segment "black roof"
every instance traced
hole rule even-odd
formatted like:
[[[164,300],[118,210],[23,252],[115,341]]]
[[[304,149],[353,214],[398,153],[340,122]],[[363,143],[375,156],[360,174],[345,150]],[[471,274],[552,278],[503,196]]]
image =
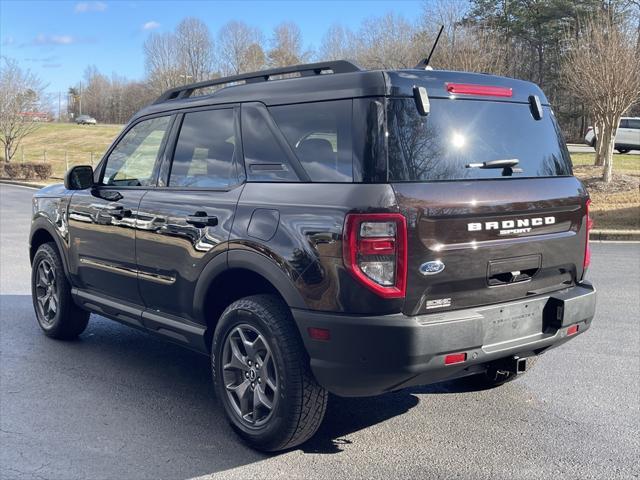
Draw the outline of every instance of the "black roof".
[[[492,75],[452,71],[413,69],[391,70],[364,70],[349,62],[337,61],[302,65],[256,72],[202,82],[168,90],[153,103],[139,111],[133,118],[151,114],[194,107],[256,101],[268,105],[274,105],[364,97],[383,96],[412,96],[414,85],[425,86],[430,98],[450,98],[446,83],[455,83],[512,88],[512,97],[491,97],[492,101],[529,102],[529,95],[537,95],[543,105],[549,103],[538,86],[530,82]],[[195,91],[213,87],[219,87],[214,93],[192,97]],[[486,96],[477,96],[464,94],[464,98],[488,99]],[[300,76],[291,77],[292,73]]]

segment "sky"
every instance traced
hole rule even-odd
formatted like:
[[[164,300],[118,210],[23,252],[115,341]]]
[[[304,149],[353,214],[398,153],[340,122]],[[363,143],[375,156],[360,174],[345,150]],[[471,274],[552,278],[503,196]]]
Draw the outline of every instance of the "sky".
[[[0,0],[0,54],[17,60],[22,67],[38,75],[47,86],[46,91],[51,94],[63,93],[81,80],[87,66],[95,65],[101,73],[109,75],[113,73],[132,79],[140,80],[144,78],[143,43],[150,33],[172,31],[181,20],[188,16],[197,17],[206,23],[214,36],[219,28],[230,20],[241,20],[250,25],[261,28],[267,36],[278,23],[285,21],[294,21],[301,27],[305,48],[317,48],[327,28],[337,23],[356,30],[364,19],[390,12],[412,19],[421,13],[423,2],[419,0],[397,0],[377,1],[367,0],[345,1],[333,0],[313,1],[186,1],[105,0],[95,1],[36,1]]]

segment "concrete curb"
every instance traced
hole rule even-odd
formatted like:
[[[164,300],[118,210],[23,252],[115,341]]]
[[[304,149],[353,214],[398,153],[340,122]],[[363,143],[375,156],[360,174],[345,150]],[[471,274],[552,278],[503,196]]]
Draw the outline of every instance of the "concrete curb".
[[[49,184],[33,183],[25,181],[17,181],[5,179],[0,179],[0,183],[4,184],[21,186],[26,187],[28,187],[36,189],[44,188],[45,187]]]
[[[590,231],[590,240],[595,241],[640,241],[640,230],[617,230],[609,229],[597,230],[598,229]]]

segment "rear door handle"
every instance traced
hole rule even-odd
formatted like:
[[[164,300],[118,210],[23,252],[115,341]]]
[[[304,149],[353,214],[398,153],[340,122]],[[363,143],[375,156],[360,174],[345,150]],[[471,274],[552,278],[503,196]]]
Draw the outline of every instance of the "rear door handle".
[[[209,216],[206,212],[202,211],[197,211],[192,215],[186,216],[186,222],[199,228],[210,226],[214,226],[218,225],[218,218],[215,216]]]

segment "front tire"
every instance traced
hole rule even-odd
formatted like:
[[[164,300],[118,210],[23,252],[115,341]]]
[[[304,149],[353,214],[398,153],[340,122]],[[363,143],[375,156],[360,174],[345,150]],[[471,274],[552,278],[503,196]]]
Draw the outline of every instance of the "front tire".
[[[54,243],[45,243],[39,247],[33,259],[31,279],[32,299],[38,323],[40,327],[46,335],[53,338],[65,340],[74,339],[85,330],[89,319],[89,313],[79,308],[72,299],[70,286],[65,274],[60,256]]]
[[[234,430],[252,447],[264,451],[278,451],[294,447],[308,440],[319,428],[326,409],[328,394],[315,380],[310,370],[309,360],[288,307],[277,297],[270,295],[256,295],[241,299],[231,304],[222,314],[215,331],[212,343],[212,370],[217,395]]]
[[[629,152],[631,150],[627,148],[617,148],[616,150],[621,154],[625,154]]]

